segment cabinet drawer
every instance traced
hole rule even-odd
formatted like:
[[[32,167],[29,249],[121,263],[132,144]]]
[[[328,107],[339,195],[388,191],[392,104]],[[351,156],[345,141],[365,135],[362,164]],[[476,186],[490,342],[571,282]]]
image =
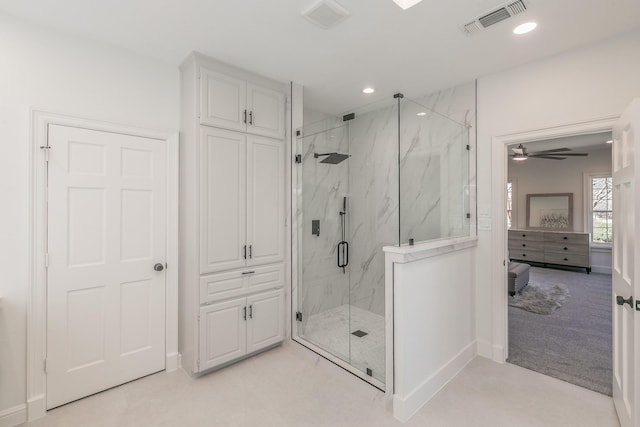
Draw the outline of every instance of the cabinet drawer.
[[[589,245],[589,234],[581,233],[545,233],[545,240],[551,242],[559,242],[581,244]]]
[[[537,241],[541,241],[545,240],[544,235],[542,232],[531,231],[527,230],[509,230],[508,233],[509,240],[520,240]]]
[[[562,254],[566,254],[584,256],[589,256],[589,246],[582,244],[573,244],[558,242],[546,242],[544,247],[546,252],[550,252]]]
[[[239,296],[251,292],[280,288],[284,286],[284,264],[270,265],[243,269],[227,272],[201,276],[200,281],[200,303],[205,304],[210,302]]]
[[[515,240],[509,240],[509,251],[519,251],[523,250],[532,251],[542,251],[544,248],[544,241]]]
[[[523,260],[527,260],[536,262],[544,262],[545,257],[543,251],[537,251],[519,250],[512,253],[511,251],[509,255],[511,259]]]
[[[589,260],[589,256],[577,255],[566,254],[558,253],[545,253],[545,262],[555,264],[568,265],[572,266],[587,267],[590,265]]]

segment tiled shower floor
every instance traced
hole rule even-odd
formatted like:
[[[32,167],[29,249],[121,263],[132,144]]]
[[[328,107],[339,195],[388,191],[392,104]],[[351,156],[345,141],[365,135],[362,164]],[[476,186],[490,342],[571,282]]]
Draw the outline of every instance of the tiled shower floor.
[[[346,304],[341,306],[319,313],[310,316],[304,326],[302,337],[342,359],[348,362],[362,372],[366,372],[366,368],[372,369],[372,376],[378,380],[385,382],[385,325],[383,316]],[[366,336],[358,337],[351,333],[359,330],[365,332]]]

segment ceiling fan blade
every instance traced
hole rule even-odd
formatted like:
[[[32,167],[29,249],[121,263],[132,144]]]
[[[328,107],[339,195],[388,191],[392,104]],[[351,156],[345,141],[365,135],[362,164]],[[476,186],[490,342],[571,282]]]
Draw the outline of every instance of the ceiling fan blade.
[[[530,158],[545,159],[562,160],[566,159],[566,157],[552,156],[529,156]]]
[[[540,151],[530,152],[530,154],[539,154],[552,153],[556,153],[563,152],[572,151],[571,149],[567,148],[557,148],[559,149],[554,149],[544,150]]]

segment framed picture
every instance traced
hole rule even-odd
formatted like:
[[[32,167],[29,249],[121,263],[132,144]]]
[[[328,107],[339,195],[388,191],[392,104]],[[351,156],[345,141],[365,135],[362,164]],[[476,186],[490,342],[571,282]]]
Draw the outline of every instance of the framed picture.
[[[527,228],[540,229],[573,231],[573,193],[550,193],[548,194],[527,194]]]

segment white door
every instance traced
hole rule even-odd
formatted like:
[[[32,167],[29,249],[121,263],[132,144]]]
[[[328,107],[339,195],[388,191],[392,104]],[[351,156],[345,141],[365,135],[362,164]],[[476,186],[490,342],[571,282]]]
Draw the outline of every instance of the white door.
[[[247,327],[247,353],[251,353],[283,340],[284,334],[284,315],[283,311],[284,301],[284,294],[282,289],[261,293],[253,296],[247,297],[247,308],[248,312]]]
[[[247,110],[249,111],[247,121],[247,132],[255,134],[277,138],[284,138],[284,95],[279,92],[248,83],[247,86]]]
[[[247,126],[248,116],[246,101],[246,82],[226,75],[214,72],[205,68],[200,68],[200,123],[203,124],[232,130],[245,131]]]
[[[613,398],[620,422],[623,427],[640,427],[638,390],[636,386],[640,377],[640,352],[638,348],[640,344],[640,333],[639,316],[634,316],[634,311],[640,308],[640,287],[635,279],[635,266],[640,265],[640,251],[635,251],[635,241],[640,240],[640,197],[638,197],[636,185],[635,164],[640,153],[640,100],[636,99],[626,111],[614,127],[612,152],[613,162],[613,287]]]
[[[256,265],[277,262],[282,260],[284,255],[284,152],[283,141],[248,135],[247,140],[247,243],[249,247],[247,265]]]
[[[165,272],[153,270],[156,263],[164,267],[166,248],[165,144],[157,140],[50,124],[48,134],[50,158],[48,165],[48,246],[49,266],[47,272],[47,405],[49,409],[160,370],[165,368]]]
[[[240,357],[246,354],[246,323],[247,315],[246,298],[242,297],[228,301],[204,306],[200,309],[199,324],[200,331],[199,350],[199,358],[197,366],[197,372],[205,370]]]
[[[218,129],[203,127],[201,129],[200,172],[200,269],[202,274],[246,266],[249,251],[246,242],[246,134]]]

